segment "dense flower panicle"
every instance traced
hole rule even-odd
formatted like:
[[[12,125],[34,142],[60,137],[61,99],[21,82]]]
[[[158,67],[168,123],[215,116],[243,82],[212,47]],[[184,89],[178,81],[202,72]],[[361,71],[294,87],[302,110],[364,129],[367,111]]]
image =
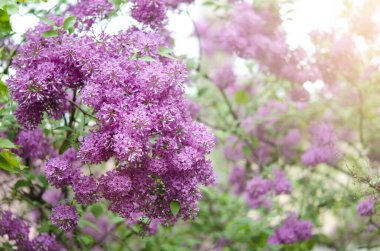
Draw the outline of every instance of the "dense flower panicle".
[[[347,35],[339,36],[337,32],[324,33],[315,31],[311,34],[313,40],[316,45],[324,45],[320,48],[317,48],[316,55],[316,65],[320,73],[320,78],[327,84],[331,85],[339,83],[340,79],[336,73],[339,72],[339,75],[351,81],[358,81],[359,75],[358,69],[360,69],[359,65],[362,64],[361,59],[358,53],[358,49],[353,38]]]
[[[268,207],[269,205],[270,207],[269,202],[266,196],[270,191],[272,186],[272,182],[269,180],[263,179],[259,176],[255,176],[252,180],[248,182],[246,189],[246,200],[249,206],[253,208],[258,208],[262,206]]]
[[[261,70],[269,72],[296,83],[303,83],[306,81],[314,81],[320,78],[319,69],[310,62],[307,62],[306,52],[300,47],[292,51],[286,41],[286,35],[280,26],[281,20],[279,12],[274,5],[259,9],[246,2],[241,2],[235,4],[231,11],[227,13],[226,17],[213,25],[206,27],[197,27],[198,32],[204,41],[210,47],[219,48],[225,52],[230,53],[234,53],[243,58],[254,59],[260,62]]]
[[[63,32],[58,37],[42,38],[41,34],[52,27],[46,24],[41,24],[27,33],[27,42],[22,45],[14,63],[16,74],[9,80],[12,97],[19,103],[20,123],[27,127],[38,126],[43,112],[58,119],[66,110],[56,102],[66,103],[67,99],[75,97],[79,106],[81,101],[92,109],[98,121],[84,138],[77,153],[72,149],[67,150],[63,155],[49,160],[45,165],[45,173],[49,182],[57,188],[61,188],[71,185],[75,194],[75,201],[87,205],[103,197],[109,201],[109,209],[127,218],[136,213],[143,214],[164,224],[172,223],[179,218],[192,218],[197,210],[197,203],[200,197],[199,184],[209,185],[216,181],[209,161],[204,156],[209,154],[214,145],[214,138],[204,126],[193,121],[184,98],[184,86],[188,78],[188,72],[183,64],[166,56],[160,55],[159,49],[168,46],[164,38],[155,32],[145,32],[133,27],[116,35],[100,34],[96,37],[84,32],[69,34]],[[80,165],[84,163],[95,164],[105,161],[112,157],[118,161],[117,169],[102,175],[98,178],[81,175]],[[145,21],[152,21],[149,16],[150,8],[166,8],[166,1],[161,0],[153,1],[133,1],[132,14],[139,11]],[[173,200],[181,203],[181,211],[175,219],[170,210],[170,204]],[[81,11],[92,20],[96,18],[91,13],[95,7],[89,6],[90,11],[86,9],[82,10],[78,6],[70,11]],[[155,12],[160,21],[165,13]],[[101,5],[103,1],[94,1],[93,5]],[[79,6],[84,5],[88,1],[81,1]],[[62,22],[63,18],[57,18],[56,22]],[[34,113],[39,115],[30,117]]]
[[[311,222],[306,220],[298,220],[296,215],[292,213],[281,225],[281,226],[276,229],[274,235],[269,237],[269,243],[274,245],[283,244],[291,244],[304,241],[310,239],[312,236],[312,228],[313,226]]]
[[[367,198],[360,201],[357,207],[357,211],[360,216],[362,217],[366,217],[371,216],[374,214],[375,214],[375,208],[376,198],[374,197],[369,197],[371,198]]]
[[[78,176],[77,175],[78,170],[74,170],[72,164],[67,160],[60,156],[50,159],[46,164],[45,162],[44,168],[46,177],[50,184],[54,185],[57,188],[62,188],[72,184],[74,179]]]
[[[60,250],[60,247],[56,240],[54,235],[51,235],[44,233],[38,236],[31,240],[29,238],[30,226],[26,224],[26,222],[20,218],[15,217],[11,212],[7,211],[0,210],[0,236],[5,237],[3,236],[7,235],[10,241],[14,241],[17,248],[17,250],[34,251],[55,251]]]
[[[44,233],[38,236],[33,239],[31,244],[32,248],[32,250],[41,251],[56,251],[61,249],[57,242],[55,236],[53,235],[49,235],[48,233]]]
[[[76,207],[63,204],[61,204],[54,207],[50,216],[51,223],[57,226],[61,229],[65,231],[72,231],[77,225],[79,217]]]
[[[75,193],[75,200],[79,203],[86,205],[92,204],[98,200],[100,196],[98,193],[98,185],[96,180],[91,176],[81,176],[81,177],[74,179],[72,184],[73,190]]]
[[[17,245],[23,245],[29,241],[28,235],[29,236],[30,227],[21,219],[14,216],[11,212],[7,211],[2,211],[1,209],[0,214],[0,234],[1,236],[8,235],[8,239],[15,241]]]
[[[288,111],[288,105],[285,103],[278,100],[274,100],[272,99],[262,105],[257,109],[256,113],[251,116],[247,117],[243,120],[241,126],[245,129],[246,133],[253,136],[258,139],[257,145],[252,151],[252,160],[261,165],[264,165],[270,162],[272,157],[276,154],[277,148],[277,141],[273,139],[273,132],[281,132],[286,128],[281,119]],[[293,149],[289,149],[284,152],[288,152],[291,154]],[[281,140],[279,143],[281,144]]]
[[[335,165],[339,158],[338,155],[337,143],[337,139],[332,126],[326,122],[321,124],[315,124],[311,125],[309,129],[311,138],[311,145],[302,156],[302,161],[305,165],[309,165],[314,166],[322,163],[326,163],[331,165]]]
[[[69,12],[79,18],[83,19],[85,18],[89,20],[93,20],[94,18],[98,18],[100,19],[106,17],[112,10],[112,5],[109,1],[105,0],[80,0],[77,4],[72,6],[69,8]]]
[[[236,77],[233,71],[233,65],[228,60],[223,66],[218,69],[212,78],[213,82],[220,88],[222,89],[226,89],[227,87],[234,86],[236,81]]]
[[[167,18],[166,13],[169,8],[174,9],[178,8],[181,3],[185,3],[189,4],[195,0],[132,0],[131,3],[132,3],[131,14],[133,18],[142,23],[146,25],[150,25],[153,28],[163,28],[164,25]]]
[[[55,156],[56,154],[53,148],[46,137],[41,129],[33,129],[35,130],[21,131],[19,132],[15,139],[15,144],[16,144],[22,147],[17,150],[17,154],[24,159],[40,159],[44,160],[47,156]]]
[[[234,167],[231,172],[229,178],[229,183],[232,185],[234,193],[237,194],[242,194],[244,191],[246,187],[246,183],[248,178],[248,175],[245,169],[246,168],[238,167]]]
[[[133,6],[131,10],[131,14],[133,18],[142,23],[154,26],[158,26],[165,20],[166,16],[166,7],[165,0],[132,0]]]
[[[275,168],[273,171],[273,180],[272,185],[273,183],[273,189],[276,195],[283,194],[287,194],[291,193],[292,189],[292,184],[287,180],[285,172],[284,172],[278,168]]]
[[[281,148],[282,152],[285,157],[290,158],[294,157],[296,152],[295,150],[297,145],[301,140],[301,134],[300,130],[295,128],[290,128],[292,129],[289,129],[283,138],[281,144]]]

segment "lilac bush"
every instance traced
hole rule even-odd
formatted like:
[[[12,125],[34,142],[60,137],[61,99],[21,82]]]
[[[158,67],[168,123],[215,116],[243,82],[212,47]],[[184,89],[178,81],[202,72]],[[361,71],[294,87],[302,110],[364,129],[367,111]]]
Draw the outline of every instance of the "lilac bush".
[[[380,5],[371,0],[353,3],[341,0],[336,23],[328,30],[316,30],[307,35],[307,45],[292,43],[291,20],[300,7],[295,1],[199,0],[97,0],[59,1],[49,10],[43,1],[5,1],[0,4],[0,185],[0,250],[310,250],[322,248],[329,250],[376,248],[379,226],[377,195],[380,191],[378,176],[379,151],[378,126],[380,119],[377,82],[379,65],[376,16]],[[37,24],[21,34],[15,25],[21,16],[17,12],[35,18]],[[178,26],[185,31],[190,24],[188,44],[184,44],[174,29]],[[181,48],[185,48],[187,54],[181,55]]]

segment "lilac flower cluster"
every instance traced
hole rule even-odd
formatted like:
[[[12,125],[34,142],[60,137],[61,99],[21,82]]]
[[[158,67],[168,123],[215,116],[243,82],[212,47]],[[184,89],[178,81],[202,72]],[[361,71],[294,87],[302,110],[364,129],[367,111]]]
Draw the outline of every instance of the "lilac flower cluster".
[[[245,191],[245,195],[247,203],[250,207],[254,208],[258,208],[263,206],[269,210],[271,206],[271,202],[268,197],[269,192],[273,190],[275,195],[286,194],[290,194],[292,189],[291,183],[287,180],[286,175],[283,171],[276,167],[273,171],[273,180],[265,179],[259,176],[256,176],[248,182]],[[242,179],[241,182],[245,182]]]
[[[272,186],[272,182],[271,181],[266,179],[263,179],[259,176],[255,176],[252,180],[248,182],[246,189],[246,200],[248,205],[253,208],[258,208],[262,206],[266,208],[270,208],[270,202],[268,198],[266,196],[270,191]]]
[[[52,223],[60,228],[65,231],[72,231],[76,226],[78,222],[79,216],[79,215],[75,206],[65,205],[66,204],[61,204],[54,207],[50,216],[50,219]]]
[[[78,24],[79,28],[86,30],[90,29],[96,20],[100,20],[108,15],[112,10],[112,4],[107,0],[81,0],[75,5],[69,7],[69,13],[75,16],[82,21]]]
[[[17,250],[33,251],[37,250],[52,251],[60,250],[60,247],[56,240],[54,235],[50,235],[46,233],[37,236],[31,240],[29,238],[30,227],[22,219],[15,217],[11,212],[0,210],[0,236],[8,236],[9,241],[14,241]]]
[[[316,45],[324,45],[322,46],[317,46],[316,58],[317,60],[316,65],[324,82],[330,85],[339,84],[340,80],[339,75],[350,81],[358,81],[359,73],[357,70],[358,66],[362,63],[353,38],[347,35],[336,35],[339,33],[332,32],[328,33],[316,32],[312,32],[312,39]],[[339,72],[339,74],[335,73]]]
[[[258,142],[255,148],[252,152],[252,160],[260,165],[267,165],[273,158],[280,147],[284,156],[289,158],[293,157],[294,149],[299,142],[301,137],[299,132],[293,131],[292,124],[288,122],[284,122],[282,119],[288,111],[289,106],[283,102],[276,100],[270,100],[259,107],[253,115],[245,118],[242,122],[242,126],[248,135],[256,138]],[[240,146],[241,143],[235,145]],[[273,137],[275,133],[276,137]]]
[[[166,13],[169,7],[174,9],[177,8],[180,3],[190,3],[195,0],[131,0],[132,5],[131,14],[133,18],[140,22],[144,24],[149,25],[153,28],[159,28],[163,26],[165,22],[166,18]]]
[[[85,137],[77,154],[72,148],[59,157],[51,158],[44,166],[47,180],[57,188],[72,186],[77,202],[88,205],[104,197],[109,203],[109,209],[128,219],[137,213],[163,224],[170,224],[181,218],[186,219],[194,217],[198,209],[197,203],[200,198],[199,184],[212,184],[215,180],[210,161],[204,157],[213,149],[214,138],[203,125],[193,121],[183,97],[187,73],[184,65],[168,56],[159,54],[159,48],[168,46],[163,38],[156,32],[146,32],[133,28],[115,35],[100,34],[98,37],[82,31],[70,34],[61,30],[59,36],[48,38],[40,37],[44,32],[51,29],[50,25],[42,23],[26,34],[27,41],[21,46],[13,65],[17,73],[8,80],[12,98],[18,102],[16,117],[24,127],[35,128],[40,122],[44,111],[52,118],[59,119],[67,110],[64,105],[70,97],[75,97],[93,109],[98,123],[90,129],[90,133]],[[116,168],[98,177],[84,175],[79,168],[82,163],[95,164],[106,161],[112,157],[118,162]],[[68,208],[61,206],[54,209],[52,221],[65,229],[71,229],[75,222],[73,212],[69,226],[62,225],[60,218],[70,213]],[[170,204],[174,201],[180,203],[180,211],[176,217],[171,213]],[[53,18],[58,24],[62,23],[62,18]]]
[[[374,197],[369,197],[371,198],[367,198],[360,201],[357,207],[357,211],[360,216],[362,217],[366,217],[371,216],[374,214],[375,214],[375,208],[376,198]]]
[[[228,182],[232,185],[233,189],[233,192],[236,194],[242,194],[245,190],[246,186],[246,182],[248,179],[248,175],[246,170],[244,169],[246,168],[238,167],[234,167],[231,172],[229,178]]]
[[[23,130],[19,132],[15,139],[15,144],[22,146],[15,152],[24,159],[39,159],[43,160],[49,156],[53,156],[57,154],[56,153],[41,129],[37,128],[32,130]]]
[[[309,129],[311,138],[312,145],[306,151],[302,156],[302,162],[306,165],[314,166],[319,164],[324,163],[331,165],[335,165],[338,160],[337,139],[333,129],[332,125],[325,123],[319,124],[312,124]]]
[[[211,48],[219,48],[228,53],[236,53],[238,56],[249,59],[254,59],[260,62],[263,71],[267,71],[295,83],[302,83],[319,79],[320,75],[319,69],[310,62],[307,62],[307,53],[301,48],[291,50],[286,41],[286,33],[280,28],[281,18],[278,9],[274,6],[269,6],[262,8],[257,8],[252,4],[243,1],[235,4],[233,9],[226,14],[223,19],[211,26],[207,27],[198,27],[198,31],[204,39],[207,46]],[[207,45],[211,41],[211,45]]]
[[[268,242],[275,245],[282,244],[291,244],[304,241],[310,239],[312,236],[312,228],[313,226],[311,222],[306,220],[298,220],[296,215],[292,213],[281,225],[281,226],[276,229],[274,235],[270,236]]]

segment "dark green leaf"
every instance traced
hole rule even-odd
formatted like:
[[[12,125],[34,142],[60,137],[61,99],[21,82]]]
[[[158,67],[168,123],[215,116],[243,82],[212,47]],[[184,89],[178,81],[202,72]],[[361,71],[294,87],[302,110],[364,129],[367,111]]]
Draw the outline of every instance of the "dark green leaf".
[[[16,182],[14,186],[14,189],[17,190],[22,187],[27,187],[30,183],[28,181],[24,180],[20,180]]]
[[[176,217],[180,210],[181,206],[179,202],[177,201],[173,201],[171,202],[170,203],[170,209],[174,217]]]
[[[0,9],[0,38],[2,38],[6,36],[11,32],[12,32],[12,28],[10,23],[9,16],[6,10],[4,10]]]
[[[94,241],[93,237],[87,234],[82,234],[79,236],[77,236],[77,239],[81,242],[87,246],[91,246],[94,242]]]
[[[99,205],[93,205],[90,210],[91,210],[92,214],[97,218],[99,218],[103,213],[103,208]]]

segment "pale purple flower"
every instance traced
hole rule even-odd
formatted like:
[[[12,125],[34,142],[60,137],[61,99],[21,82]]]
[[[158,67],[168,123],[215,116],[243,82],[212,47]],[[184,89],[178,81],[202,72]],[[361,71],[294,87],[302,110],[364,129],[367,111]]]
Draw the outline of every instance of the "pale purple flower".
[[[310,239],[312,235],[312,229],[313,225],[310,221],[302,220],[298,220],[296,215],[292,213],[281,225],[281,226],[276,229],[274,235],[270,236],[268,242],[275,245],[282,244],[291,244],[304,241]]]
[[[273,189],[276,195],[283,194],[290,194],[292,190],[292,184],[287,180],[285,172],[278,168],[275,168],[273,171],[273,180],[272,185],[273,183]]]
[[[56,206],[52,209],[52,213],[50,216],[51,223],[57,226],[61,229],[65,231],[72,231],[77,225],[79,217],[76,207],[63,204]]]
[[[357,211],[360,216],[362,217],[366,217],[371,216],[374,214],[375,214],[375,208],[376,198],[374,197],[369,197],[371,198],[367,198],[360,201],[357,207]]]

